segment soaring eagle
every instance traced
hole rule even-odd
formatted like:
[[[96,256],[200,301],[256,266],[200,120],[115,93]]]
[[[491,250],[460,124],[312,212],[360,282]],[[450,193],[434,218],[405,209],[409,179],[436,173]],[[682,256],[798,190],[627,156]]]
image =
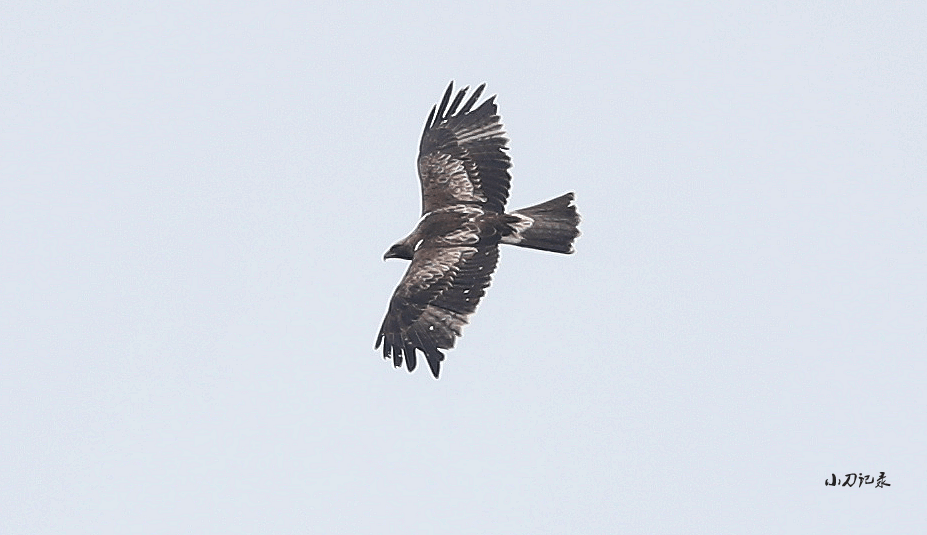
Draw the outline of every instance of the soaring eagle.
[[[422,217],[413,232],[389,248],[383,257],[412,260],[392,297],[374,348],[383,347],[383,358],[391,359],[396,367],[402,366],[403,358],[410,373],[416,366],[416,349],[423,353],[433,375],[437,379],[444,355],[439,349],[451,349],[488,286],[498,260],[498,250],[501,243],[566,254],[572,253],[580,218],[572,203],[574,196],[571,192],[532,207],[505,213],[511,178],[508,170],[511,166],[504,129],[493,96],[473,108],[486,86],[482,83],[464,103],[469,86],[461,90],[451,99],[454,85],[451,81],[440,103],[432,108],[424,127],[417,163],[422,195]]]

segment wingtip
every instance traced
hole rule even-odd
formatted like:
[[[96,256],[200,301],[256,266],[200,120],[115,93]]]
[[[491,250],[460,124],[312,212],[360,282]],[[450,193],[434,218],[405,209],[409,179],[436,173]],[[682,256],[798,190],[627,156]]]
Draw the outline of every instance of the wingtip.
[[[437,105],[434,105],[431,110],[425,123],[424,132],[426,132],[432,127],[434,122]]]
[[[463,106],[460,111],[460,114],[465,114],[469,112],[479,98],[485,88],[486,84],[485,82],[477,87],[470,97]]]
[[[415,370],[417,363],[416,352],[414,346],[409,345],[405,347],[404,351],[406,363],[406,367],[409,373],[413,372]]]
[[[432,352],[427,352],[425,356],[431,372],[435,379],[439,379],[441,363],[444,359],[444,355],[439,351]]]
[[[454,99],[451,103],[447,113],[448,117],[453,117],[459,105],[463,99],[465,95],[469,89],[469,86],[465,86],[463,89],[459,90]]]
[[[439,105],[436,118],[435,117],[436,122],[443,121],[446,117],[446,110],[452,93],[453,87],[453,81],[451,81],[446,90]]]

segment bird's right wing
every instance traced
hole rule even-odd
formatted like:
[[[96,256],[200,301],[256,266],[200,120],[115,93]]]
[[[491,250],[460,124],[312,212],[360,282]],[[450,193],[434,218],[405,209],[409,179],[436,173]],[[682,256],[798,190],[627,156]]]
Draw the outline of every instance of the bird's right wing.
[[[453,81],[446,90],[440,105],[433,107],[426,122],[419,149],[418,168],[422,194],[422,214],[456,204],[476,204],[488,211],[502,213],[508,197],[511,177],[508,171],[512,163],[506,151],[508,142],[493,96],[472,110],[486,84],[479,86],[458,111],[468,88],[461,89],[452,101]]]

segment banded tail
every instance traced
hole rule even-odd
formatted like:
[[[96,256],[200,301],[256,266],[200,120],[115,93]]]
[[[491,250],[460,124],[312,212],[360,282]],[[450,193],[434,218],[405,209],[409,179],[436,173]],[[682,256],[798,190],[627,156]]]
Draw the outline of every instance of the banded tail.
[[[518,210],[508,215],[514,219],[508,225],[513,229],[512,233],[503,237],[501,242],[522,247],[567,254],[574,253],[573,242],[581,233],[577,228],[581,218],[572,203],[575,195],[571,192],[556,198],[534,206]]]

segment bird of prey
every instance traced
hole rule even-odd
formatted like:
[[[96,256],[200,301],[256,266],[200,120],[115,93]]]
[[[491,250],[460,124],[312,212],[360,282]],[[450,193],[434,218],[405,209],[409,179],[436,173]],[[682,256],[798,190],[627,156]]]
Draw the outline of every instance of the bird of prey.
[[[422,217],[413,232],[389,248],[383,257],[410,260],[410,264],[391,299],[374,348],[383,347],[383,356],[399,368],[404,360],[410,373],[416,366],[416,349],[423,354],[435,378],[439,376],[444,349],[451,349],[488,286],[498,260],[499,244],[506,244],[566,254],[572,253],[580,217],[572,204],[574,196],[572,192],[531,207],[506,213],[505,206],[509,194],[511,161],[507,153],[507,140],[493,96],[473,108],[485,88],[485,82],[464,102],[469,86],[454,95],[451,81],[439,105],[433,107],[426,121],[420,144],[417,164],[422,196]]]

